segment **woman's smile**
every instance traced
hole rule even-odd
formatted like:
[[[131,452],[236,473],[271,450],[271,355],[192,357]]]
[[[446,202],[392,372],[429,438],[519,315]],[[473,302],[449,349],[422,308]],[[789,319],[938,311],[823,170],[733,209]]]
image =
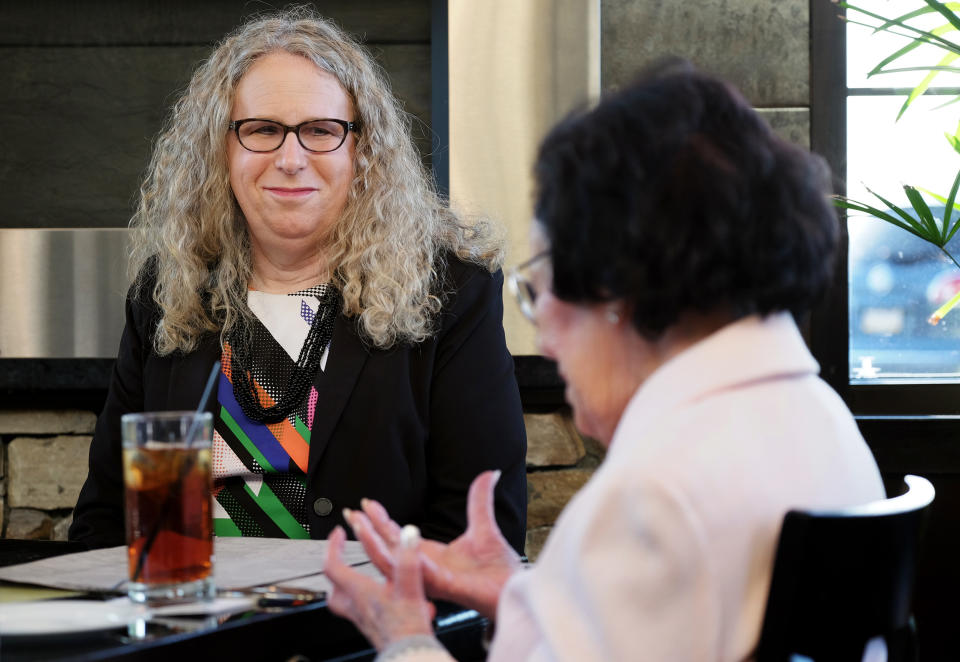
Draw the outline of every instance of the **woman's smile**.
[[[264,187],[266,191],[271,193],[278,197],[285,198],[304,198],[318,190],[317,188],[311,187]]]

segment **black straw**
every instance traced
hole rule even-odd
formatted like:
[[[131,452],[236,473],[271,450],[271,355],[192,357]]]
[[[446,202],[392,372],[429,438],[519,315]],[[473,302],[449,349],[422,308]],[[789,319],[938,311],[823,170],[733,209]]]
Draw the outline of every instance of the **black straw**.
[[[176,482],[169,493],[159,516],[154,523],[139,554],[136,566],[131,581],[136,582],[141,575],[147,556],[155,541],[161,525],[168,517],[174,501],[173,497],[179,490],[183,480],[192,467],[193,463],[189,459],[183,463]],[[188,449],[193,443],[200,426],[200,416],[205,410],[214,385],[221,368],[221,361],[216,361],[212,368],[192,423],[186,434],[185,444]]]

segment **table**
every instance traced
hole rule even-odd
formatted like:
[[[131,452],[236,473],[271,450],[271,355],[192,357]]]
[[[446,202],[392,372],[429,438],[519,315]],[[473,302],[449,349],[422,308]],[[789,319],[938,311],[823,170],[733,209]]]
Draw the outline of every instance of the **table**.
[[[121,631],[91,635],[78,639],[20,644],[4,640],[0,632],[0,654],[4,662],[15,662],[39,660],[90,662],[97,660],[131,661],[217,659],[244,661],[270,660],[300,662],[326,660],[372,660],[375,653],[352,624],[332,614],[323,600],[312,604],[255,611],[230,617],[220,623],[214,619],[185,619],[175,628],[164,625],[149,625],[146,639],[138,640]],[[438,603],[435,624],[438,637],[457,659],[462,662],[485,659],[481,640],[486,621],[475,612],[449,603]],[[43,541],[18,541],[0,540],[0,565],[9,565],[80,550],[75,544]]]

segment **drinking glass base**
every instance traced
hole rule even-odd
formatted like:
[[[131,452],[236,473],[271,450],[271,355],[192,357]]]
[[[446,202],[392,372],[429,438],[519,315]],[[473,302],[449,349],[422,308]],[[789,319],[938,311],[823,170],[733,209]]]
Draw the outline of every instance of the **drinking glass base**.
[[[211,600],[215,597],[215,587],[212,576],[203,579],[187,582],[171,584],[146,584],[139,582],[129,582],[127,586],[128,596],[132,602],[154,606],[189,603],[198,601]]]

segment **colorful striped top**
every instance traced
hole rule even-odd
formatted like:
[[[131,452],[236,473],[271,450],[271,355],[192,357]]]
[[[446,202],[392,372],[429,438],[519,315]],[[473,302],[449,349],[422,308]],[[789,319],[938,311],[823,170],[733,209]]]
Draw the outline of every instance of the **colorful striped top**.
[[[214,529],[217,536],[242,536],[310,538],[305,498],[310,436],[316,411],[317,391],[312,385],[305,399],[282,422],[261,424],[246,417],[235,397],[231,378],[230,345],[225,343],[218,393],[220,407],[213,438],[214,512]],[[256,317],[252,351],[253,361],[252,378],[262,404],[272,405],[286,383],[285,377],[295,364],[315,316],[321,310],[319,302],[327,287],[322,285],[290,294],[271,294],[250,290],[247,303]],[[321,358],[321,371],[326,364],[329,345]]]

